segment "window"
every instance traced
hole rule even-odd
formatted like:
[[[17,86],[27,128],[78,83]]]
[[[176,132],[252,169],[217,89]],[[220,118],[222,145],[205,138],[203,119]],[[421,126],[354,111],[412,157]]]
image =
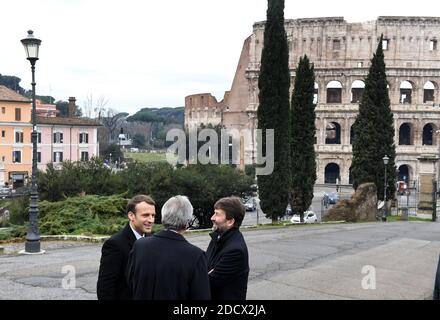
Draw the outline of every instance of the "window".
[[[81,161],[87,161],[89,160],[89,156],[88,152],[81,152]]]
[[[333,50],[340,50],[340,40],[333,40]]]
[[[40,163],[41,163],[41,152],[37,152],[37,162]]]
[[[341,103],[342,101],[342,84],[338,81],[330,81],[328,85],[327,86],[327,103]]]
[[[437,40],[433,39],[435,40],[430,40],[430,51],[436,51],[437,49]]]
[[[426,103],[433,103],[435,100],[435,94],[434,96],[435,90],[435,86],[433,82],[429,81],[424,85],[424,97],[423,102]]]
[[[5,156],[2,156],[2,162],[5,162]]]
[[[412,84],[408,81],[404,81],[401,83],[400,90],[400,103],[403,104],[411,104],[412,98],[412,92],[413,88]]]
[[[21,121],[21,110],[20,108],[16,108],[15,111],[15,120],[17,121]]]
[[[389,40],[388,39],[384,39],[383,38],[382,43],[383,50],[388,50],[389,42]]]
[[[88,133],[80,133],[79,140],[80,143],[88,143]]]
[[[2,114],[4,114],[6,113],[5,107],[3,107],[1,108]]]
[[[357,65],[358,68],[362,68],[363,66],[363,62],[358,62]]]
[[[5,134],[6,134],[5,130],[2,130],[1,135],[2,138],[5,138]]]
[[[23,132],[19,131],[15,131],[15,143],[23,143]]]
[[[53,135],[53,142],[56,143],[63,143],[63,133],[59,132],[55,132]]]
[[[63,160],[63,152],[54,152],[53,155],[53,162],[62,162]]]
[[[13,151],[12,156],[13,163],[21,163],[21,151]]]

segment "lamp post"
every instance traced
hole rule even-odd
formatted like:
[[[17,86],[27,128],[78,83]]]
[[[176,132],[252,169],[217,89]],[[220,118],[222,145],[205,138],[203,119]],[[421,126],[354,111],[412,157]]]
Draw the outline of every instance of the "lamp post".
[[[29,219],[29,228],[27,233],[24,253],[31,254],[45,253],[40,249],[40,238],[38,222],[38,197],[37,174],[37,144],[36,117],[35,78],[35,64],[38,59],[39,48],[41,41],[33,36],[33,31],[29,30],[26,38],[21,41],[24,47],[27,57],[31,64],[32,78],[32,127],[33,125],[32,134],[32,177],[31,181],[32,183],[30,200]]]
[[[383,157],[384,169],[384,213],[381,220],[386,221],[387,215],[387,203],[386,205],[387,195],[386,193],[387,189],[387,166],[388,164],[390,159],[389,158],[386,154],[384,158]]]

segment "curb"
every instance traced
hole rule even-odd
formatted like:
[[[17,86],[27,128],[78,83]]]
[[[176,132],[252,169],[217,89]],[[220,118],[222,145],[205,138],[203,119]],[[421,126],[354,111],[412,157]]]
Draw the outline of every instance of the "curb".
[[[91,236],[69,235],[41,235],[40,238],[41,241],[76,241],[81,242],[100,243],[104,243],[111,236],[105,236],[95,237]],[[187,230],[186,233],[195,235],[213,231],[210,228],[208,229],[203,229]],[[331,222],[324,222],[317,224],[313,225],[332,224],[338,224],[347,223],[344,221],[333,221]],[[239,229],[252,230],[259,230],[258,226],[243,226]],[[289,226],[294,225],[302,225],[300,224],[295,224],[288,223],[278,226],[274,225],[273,228],[277,228]],[[0,246],[0,254],[4,252],[4,248]],[[271,229],[270,223],[264,230]],[[20,241],[24,239],[20,239]]]
[[[89,236],[85,236],[65,235],[55,235],[43,236],[45,235],[41,236],[40,237],[41,240],[52,241],[80,241],[96,243],[102,243],[106,241],[110,236],[95,237]]]

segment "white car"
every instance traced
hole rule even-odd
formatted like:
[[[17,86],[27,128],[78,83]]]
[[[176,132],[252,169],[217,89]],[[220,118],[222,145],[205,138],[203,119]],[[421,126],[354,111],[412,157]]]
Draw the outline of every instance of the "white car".
[[[255,211],[256,209],[256,204],[253,198],[250,199],[246,202],[244,204],[246,211]]]
[[[307,211],[305,212],[304,213],[304,223],[317,223],[318,220],[316,214],[312,211]],[[296,214],[294,215],[293,215],[290,221],[294,224],[298,224],[301,223],[300,219],[300,215]]]

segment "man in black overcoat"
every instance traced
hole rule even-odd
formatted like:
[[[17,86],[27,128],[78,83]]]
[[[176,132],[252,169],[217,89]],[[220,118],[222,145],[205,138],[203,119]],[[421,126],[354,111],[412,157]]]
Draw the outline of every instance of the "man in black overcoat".
[[[129,292],[125,274],[128,260],[129,254],[136,240],[151,234],[155,218],[155,202],[151,197],[143,195],[137,195],[128,202],[126,210],[129,221],[123,230],[114,235],[105,242],[102,248],[102,253],[97,284],[97,294],[98,300],[131,300],[132,298]]]
[[[213,300],[245,300],[246,298],[249,269],[248,249],[243,236],[239,229],[244,218],[245,212],[245,207],[239,198],[234,197],[220,199],[214,206],[214,213],[210,220],[213,222],[213,231],[210,235],[212,239],[206,252],[208,260],[208,268],[211,292],[211,296]]]

